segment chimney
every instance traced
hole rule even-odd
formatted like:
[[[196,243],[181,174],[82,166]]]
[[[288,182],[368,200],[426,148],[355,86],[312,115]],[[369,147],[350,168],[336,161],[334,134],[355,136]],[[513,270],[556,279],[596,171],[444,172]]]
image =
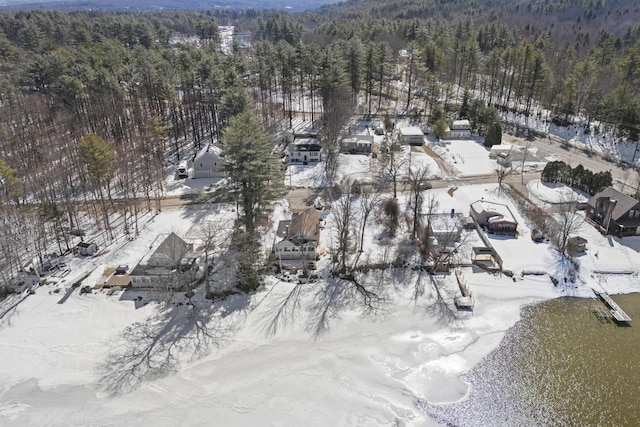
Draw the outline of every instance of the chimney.
[[[618,202],[614,199],[610,199],[608,202],[607,209],[602,223],[603,227],[608,234],[608,232],[613,212],[617,203]]]
[[[452,219],[455,215],[455,208],[452,208],[451,210],[451,214],[450,215]]]

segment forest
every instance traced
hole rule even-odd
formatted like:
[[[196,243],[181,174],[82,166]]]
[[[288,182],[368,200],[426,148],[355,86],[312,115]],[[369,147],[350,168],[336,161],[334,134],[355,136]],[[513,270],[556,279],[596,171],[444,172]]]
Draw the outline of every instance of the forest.
[[[548,109],[557,123],[597,122],[596,130],[615,129],[620,138],[637,141],[640,116],[640,24],[607,25],[595,15],[605,10],[614,22],[616,2],[553,0],[544,10],[532,9],[525,14],[496,1],[394,1],[348,2],[300,14],[253,10],[134,12],[79,11],[75,12],[36,11],[0,13],[0,262],[1,282],[25,266],[25,254],[40,255],[53,248],[68,250],[72,236],[82,234],[79,213],[85,210],[108,237],[114,212],[122,216],[126,229],[137,233],[139,211],[158,209],[166,167],[209,142],[220,143],[232,118],[254,102],[262,125],[270,135],[290,125],[296,114],[317,123],[323,144],[331,150],[337,145],[345,120],[355,113],[367,116],[384,113],[381,101],[395,101],[397,111],[427,120],[468,117],[482,135],[494,121],[496,110],[509,110],[531,115]],[[236,42],[224,49],[219,27],[233,24],[236,34],[249,35],[250,43]],[[571,9],[574,23],[557,32],[557,19],[566,15]],[[538,17],[524,24],[524,16]]]

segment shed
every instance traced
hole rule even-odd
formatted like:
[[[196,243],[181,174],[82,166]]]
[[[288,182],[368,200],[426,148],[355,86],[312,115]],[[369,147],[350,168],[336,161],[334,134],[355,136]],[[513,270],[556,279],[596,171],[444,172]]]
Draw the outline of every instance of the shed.
[[[114,274],[108,278],[103,287],[107,288],[116,287],[125,288],[131,286],[131,278],[129,274]]]
[[[568,239],[566,249],[569,254],[574,254],[583,253],[586,251],[587,239],[580,236],[573,236]]]

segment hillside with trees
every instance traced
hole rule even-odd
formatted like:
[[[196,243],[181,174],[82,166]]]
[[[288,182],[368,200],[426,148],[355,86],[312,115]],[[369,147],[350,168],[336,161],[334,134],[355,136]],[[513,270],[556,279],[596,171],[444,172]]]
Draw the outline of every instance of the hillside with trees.
[[[164,170],[208,143],[224,143],[225,128],[254,101],[261,125],[270,135],[292,124],[295,116],[316,123],[329,154],[325,169],[329,180],[336,174],[335,151],[344,123],[356,111],[362,115],[386,114],[391,103],[395,112],[442,125],[449,119],[468,118],[479,134],[498,129],[498,109],[532,115],[552,110],[554,122],[571,123],[579,116],[581,123],[593,123],[596,132],[612,128],[620,138],[637,141],[640,116],[640,27],[627,19],[638,12],[638,7],[624,1],[598,2],[555,1],[529,8],[529,3],[403,0],[395,2],[348,2],[305,14],[249,10],[140,12],[33,12],[0,13],[0,153],[3,267],[11,273],[21,268],[23,252],[42,254],[51,247],[67,250],[73,231],[79,227],[78,203],[82,202],[97,226],[111,234],[110,215],[119,211],[128,230],[137,231],[141,199],[145,210],[157,209],[163,190]],[[219,25],[234,25],[236,34],[248,35],[248,43],[223,47]],[[571,16],[580,22],[561,24]]]

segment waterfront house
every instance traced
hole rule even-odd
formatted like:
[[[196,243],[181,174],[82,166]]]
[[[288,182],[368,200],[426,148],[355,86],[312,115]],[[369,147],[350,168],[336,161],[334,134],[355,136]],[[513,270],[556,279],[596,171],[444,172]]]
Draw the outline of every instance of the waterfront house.
[[[590,198],[587,204],[587,218],[597,225],[603,233],[614,235],[621,237],[640,235],[640,202],[634,198],[624,194],[610,187],[608,187]]]

